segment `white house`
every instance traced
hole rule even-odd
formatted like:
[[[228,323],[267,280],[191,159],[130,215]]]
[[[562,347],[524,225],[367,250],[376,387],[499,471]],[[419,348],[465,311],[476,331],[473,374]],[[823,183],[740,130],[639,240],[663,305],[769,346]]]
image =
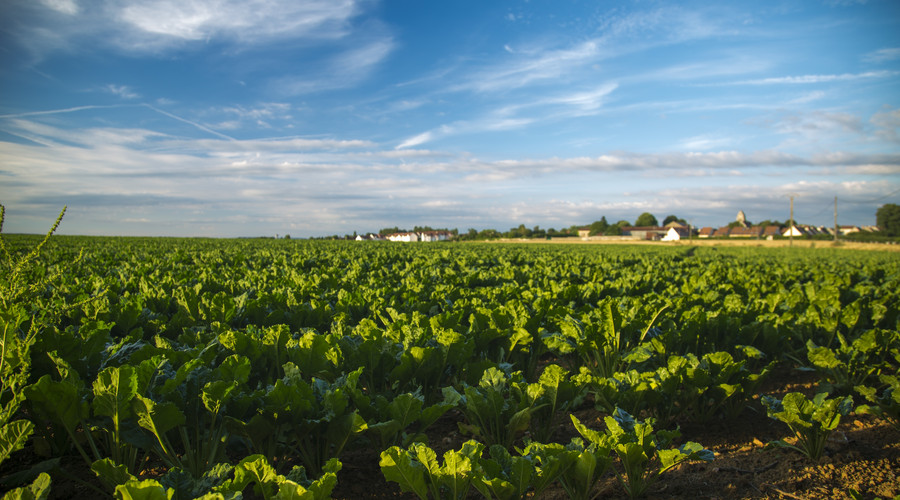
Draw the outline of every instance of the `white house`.
[[[418,234],[413,232],[406,232],[402,233],[395,233],[391,234],[387,237],[389,241],[411,242],[415,242],[419,241]]]
[[[790,228],[786,229],[781,234],[786,237],[793,236],[797,237],[798,236],[804,236],[806,233],[800,228],[796,226],[791,226]]]
[[[661,241],[678,241],[686,237],[690,236],[689,229],[688,227],[681,225],[677,226],[669,226],[668,230],[665,235],[661,239]]]
[[[419,241],[427,242],[434,241],[446,241],[452,238],[452,233],[445,231],[427,231],[418,233]]]

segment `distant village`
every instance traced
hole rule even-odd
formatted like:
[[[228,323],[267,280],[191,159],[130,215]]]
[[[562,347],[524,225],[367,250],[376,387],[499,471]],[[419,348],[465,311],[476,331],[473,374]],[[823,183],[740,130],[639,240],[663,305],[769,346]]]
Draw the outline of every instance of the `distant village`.
[[[576,226],[558,231],[553,229],[541,230],[538,226],[530,230],[523,225],[504,233],[493,230],[478,231],[471,229],[466,233],[461,233],[456,230],[417,228],[411,231],[399,230],[384,230],[380,232],[356,235],[350,238],[359,241],[424,242],[508,238],[577,238],[586,241],[676,241],[688,239],[729,238],[760,239],[772,240],[777,238],[806,237],[835,237],[835,230],[838,237],[880,233],[877,226],[842,225],[829,227],[766,221],[756,225],[749,223],[743,211],[739,211],[734,222],[718,228],[710,227],[695,228],[674,216],[667,217],[662,225],[657,225],[655,217],[650,214],[642,214],[636,222],[653,222],[647,225],[629,225],[627,221],[611,224],[607,223],[605,218],[588,226]]]

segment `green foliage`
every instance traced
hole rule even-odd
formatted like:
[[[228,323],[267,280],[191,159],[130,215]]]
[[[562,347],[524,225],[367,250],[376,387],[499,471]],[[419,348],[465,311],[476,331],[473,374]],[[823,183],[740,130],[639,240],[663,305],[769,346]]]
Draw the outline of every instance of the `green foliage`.
[[[881,393],[878,387],[865,386],[861,385],[855,387],[856,391],[872,404],[869,405],[861,405],[856,408],[856,413],[871,414],[886,420],[896,429],[900,430],[900,377],[893,375],[882,375],[879,377],[881,384]]]
[[[472,482],[477,478],[478,463],[484,448],[483,444],[471,440],[464,443],[459,451],[451,450],[443,455],[443,465],[438,462],[436,453],[432,449],[421,443],[414,443],[406,450],[396,446],[390,448],[382,452],[379,464],[386,480],[398,483],[403,491],[415,493],[422,500],[429,498],[459,500],[467,497]]]
[[[42,310],[27,310],[25,304],[33,307],[35,297],[60,278],[62,271],[40,276],[42,269],[36,262],[42,250],[58,227],[66,211],[65,206],[46,235],[29,251],[23,255],[15,255],[13,250],[9,248],[2,234],[2,229],[5,218],[5,207],[0,204],[0,463],[4,462],[13,453],[21,449],[34,430],[34,423],[24,419],[14,420],[24,399],[31,367],[31,350],[41,329],[60,313],[59,308],[49,308]],[[3,498],[44,499],[50,494],[50,476],[42,472],[31,486],[15,489],[5,494]]]
[[[590,232],[589,233],[591,236],[600,234],[601,235],[605,233],[609,228],[610,226],[604,215],[601,220],[593,222],[589,227]]]
[[[856,386],[865,384],[876,378],[883,371],[895,371],[900,365],[900,359],[892,360],[892,353],[900,352],[900,332],[876,329],[864,332],[851,342],[847,342],[839,331],[836,336],[840,345],[835,349],[816,345],[811,339],[807,343],[807,356],[811,365],[820,372],[832,389],[842,394],[850,394]]]
[[[507,500],[520,499],[532,488],[532,483],[537,471],[531,457],[525,456],[513,456],[504,448],[498,445],[490,446],[490,458],[481,458],[478,462],[478,475],[473,481],[473,486],[487,499]]]
[[[661,474],[684,462],[693,460],[710,461],[714,460],[714,454],[697,443],[690,441],[676,448],[671,447],[672,441],[680,436],[679,431],[667,431],[661,430],[653,433],[652,419],[640,422],[624,411],[618,411],[613,415],[605,418],[607,441],[620,460],[625,474],[616,473],[617,477],[631,498],[642,497]]]
[[[884,204],[876,212],[876,223],[880,230],[889,236],[900,236],[900,205],[894,204]]]
[[[45,500],[50,496],[51,482],[51,477],[46,473],[41,473],[35,481],[29,486],[17,488],[7,492],[3,495],[2,500]]]
[[[339,242],[71,237],[54,235],[16,276],[26,293],[0,310],[3,357],[2,393],[4,457],[27,443],[57,458],[77,453],[123,488],[149,453],[166,471],[140,491],[183,498],[237,495],[223,490],[242,454],[262,455],[275,472],[290,481],[292,459],[316,474],[360,436],[373,446],[410,445],[423,439],[428,426],[465,397],[469,432],[504,448],[481,459],[472,484],[496,497],[517,496],[525,486],[526,461],[532,465],[530,496],[567,473],[593,444],[584,436],[580,444],[528,443],[520,453],[510,447],[523,437],[552,441],[554,417],[578,407],[586,390],[601,409],[652,417],[664,427],[675,421],[725,419],[740,412],[773,360],[808,360],[809,342],[828,348],[840,365],[822,369],[846,372],[847,381],[862,380],[884,404],[894,393],[879,378],[900,364],[900,347],[893,340],[900,317],[900,263],[893,254],[817,248],[815,255],[772,249],[479,245],[355,245]],[[40,242],[40,237],[4,235],[4,255],[18,261]],[[873,337],[878,347],[855,358],[839,344]],[[585,493],[591,468],[584,461],[579,491]],[[0,287],[14,274],[0,271]],[[79,247],[91,249],[78,260]]]
[[[672,222],[677,222],[681,224],[686,225],[688,224],[686,220],[682,218],[680,218],[673,214],[669,214],[671,215],[666,216],[663,221],[662,224],[664,226]]]
[[[516,372],[508,376],[500,370],[492,367],[485,371],[478,386],[466,386],[460,404],[468,423],[464,424],[460,423],[461,432],[474,435],[490,445],[498,444],[507,449],[511,448],[516,439],[531,427],[531,420],[533,413],[550,403],[541,403],[536,399],[528,396],[529,385],[523,379],[521,372]]]
[[[657,226],[658,222],[655,216],[648,212],[644,212],[637,218],[634,225],[638,227],[645,226]]]
[[[568,376],[568,372],[558,365],[552,364],[545,367],[536,383],[529,384],[527,388],[527,394],[535,410],[531,415],[531,434],[534,441],[547,442],[552,438],[554,417],[560,412],[567,412],[580,406],[586,394],[585,388],[574,381]]]
[[[424,431],[448,411],[456,407],[461,399],[459,393],[449,388],[445,388],[445,401],[429,406],[425,406],[424,399],[419,393],[409,393],[401,394],[389,401],[384,395],[378,395],[370,402],[368,397],[362,398],[358,396],[357,401],[361,414],[370,422],[367,428],[368,432],[377,436],[381,449],[394,445],[408,446],[411,442],[426,442]]]
[[[570,415],[572,422],[582,438],[575,438],[566,448],[573,456],[573,464],[564,471],[560,477],[560,481],[569,498],[579,500],[588,500],[596,497],[595,487],[597,483],[606,473],[612,464],[611,452],[613,443],[609,435],[590,429],[581,423],[574,415]]]
[[[342,464],[336,459],[331,459],[322,467],[323,475],[314,481],[307,480],[305,470],[301,467],[295,467],[287,476],[279,475],[262,455],[251,455],[242,460],[234,467],[234,481],[219,488],[216,491],[238,493],[243,492],[249,485],[253,485],[254,492],[266,500],[321,500],[330,499],[332,491],[337,481],[337,472],[341,470]]]
[[[787,424],[797,439],[797,445],[792,445],[783,440],[768,443],[769,445],[788,448],[798,451],[810,459],[816,461],[820,459],[824,451],[827,438],[840,422],[841,416],[845,416],[851,411],[853,402],[850,396],[828,399],[827,393],[821,392],[816,394],[812,400],[797,391],[785,395],[783,399],[779,400],[770,396],[762,396],[762,402],[767,409],[768,416]]]

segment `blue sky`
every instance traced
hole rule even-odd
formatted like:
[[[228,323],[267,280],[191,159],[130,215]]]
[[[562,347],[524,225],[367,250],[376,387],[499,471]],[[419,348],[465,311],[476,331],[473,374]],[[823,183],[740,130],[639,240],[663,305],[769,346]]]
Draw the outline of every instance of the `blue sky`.
[[[567,227],[600,219],[634,221],[640,213],[675,214],[699,226],[726,225],[742,209],[750,220],[787,219],[791,195],[799,222],[830,225],[837,195],[840,224],[874,224],[878,206],[900,202],[900,4],[896,0],[739,2],[693,2],[318,0],[5,0],[0,17],[0,202],[8,208],[4,232],[43,232],[64,204],[69,206],[61,234],[240,236],[290,234],[295,237],[374,231],[384,227],[425,225],[454,228]]]

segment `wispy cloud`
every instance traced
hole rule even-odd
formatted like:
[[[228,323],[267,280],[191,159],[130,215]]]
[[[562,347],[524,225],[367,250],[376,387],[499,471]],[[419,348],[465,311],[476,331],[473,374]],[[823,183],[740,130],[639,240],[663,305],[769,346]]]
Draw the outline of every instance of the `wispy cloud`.
[[[863,61],[870,63],[881,63],[893,61],[900,59],[900,47],[893,47],[889,48],[883,48],[867,54],[863,56]]]
[[[390,35],[380,35],[362,40],[356,40],[356,44],[347,48],[342,52],[320,65],[314,70],[275,79],[271,86],[278,94],[292,96],[355,86],[369,76],[390,54],[394,49],[396,44]]]
[[[897,76],[900,72],[884,70],[882,71],[876,71],[860,73],[828,74],[774,77],[734,82],[729,83],[732,85],[755,85],[808,84],[825,83],[839,81],[850,81],[864,79],[886,78]]]
[[[102,89],[105,91],[112,94],[120,97],[124,99],[134,99],[142,97],[130,87],[125,85],[108,84]]]
[[[362,9],[355,0],[312,0],[300,2],[288,0],[149,0],[142,2],[93,2],[80,4],[72,0],[43,0],[35,6],[22,9],[7,9],[6,14],[18,18],[18,27],[13,30],[20,43],[37,53],[77,46],[83,40],[98,41],[118,50],[141,52],[158,52],[191,44],[204,44],[212,40],[240,44],[256,44],[285,39],[312,39],[325,40],[342,38],[351,32],[350,22]],[[57,15],[45,16],[41,9],[49,9]]]
[[[199,123],[182,117],[161,109],[155,106],[145,103],[143,106],[158,113],[178,121],[185,123],[210,134],[229,140],[234,141],[234,138],[219,132]]]
[[[83,106],[77,106],[66,108],[47,110],[23,112],[19,113],[13,113],[4,115],[0,115],[0,119],[5,118],[19,118],[33,116],[50,115],[68,113],[97,109],[108,109],[121,107],[121,105],[85,105]]]
[[[563,119],[595,114],[605,104],[607,97],[619,87],[615,82],[609,82],[587,91],[576,91],[498,107],[470,120],[462,120],[447,124],[413,136],[401,142],[396,149],[413,147],[442,138],[462,134],[472,134],[484,132],[503,131],[522,128],[540,122],[551,122]]]
[[[900,144],[900,109],[880,111],[871,117],[870,122],[876,127],[875,134],[878,137],[889,142]]]
[[[64,14],[73,15],[78,13],[79,8],[75,0],[40,0],[40,3],[53,10]]]
[[[400,144],[396,146],[396,149],[401,149],[415,147],[431,141],[434,137],[434,133],[430,131],[427,131],[422,133],[404,140]]]

